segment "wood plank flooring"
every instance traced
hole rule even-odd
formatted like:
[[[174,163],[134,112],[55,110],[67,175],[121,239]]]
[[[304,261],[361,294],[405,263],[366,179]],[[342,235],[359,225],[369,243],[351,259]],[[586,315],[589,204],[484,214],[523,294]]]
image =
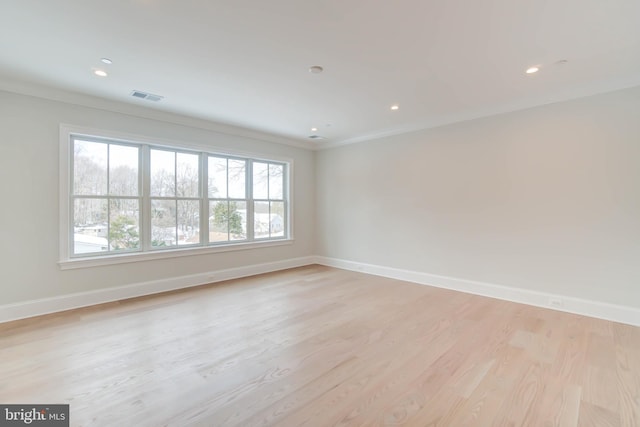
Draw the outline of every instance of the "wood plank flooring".
[[[574,315],[320,266],[310,266],[181,291],[135,299],[0,325],[0,403],[70,403],[72,426],[565,426],[640,426],[640,328]]]

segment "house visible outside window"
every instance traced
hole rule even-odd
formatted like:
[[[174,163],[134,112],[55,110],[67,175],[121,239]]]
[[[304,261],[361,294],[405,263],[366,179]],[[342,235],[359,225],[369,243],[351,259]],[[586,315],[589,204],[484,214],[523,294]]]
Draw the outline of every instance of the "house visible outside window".
[[[68,239],[62,246],[62,261],[92,257],[110,257],[114,255],[157,253],[188,248],[212,248],[290,239],[290,217],[289,184],[290,162],[204,151],[69,133],[67,141],[68,165]]]

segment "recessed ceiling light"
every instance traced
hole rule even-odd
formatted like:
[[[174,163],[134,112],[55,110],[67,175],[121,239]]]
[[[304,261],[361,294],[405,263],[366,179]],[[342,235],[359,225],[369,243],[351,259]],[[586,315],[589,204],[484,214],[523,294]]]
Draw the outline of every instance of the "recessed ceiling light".
[[[533,66],[529,68],[526,71],[527,74],[533,74],[539,71],[539,67],[537,66]]]
[[[106,77],[108,75],[105,71],[101,70],[97,69],[99,70],[94,70],[94,74],[101,77]]]
[[[399,105],[395,104],[391,106],[390,109],[395,111],[396,110],[400,109],[399,108]]]
[[[323,68],[322,66],[314,65],[316,66],[312,66],[309,68],[309,72],[315,74],[319,74],[323,72]]]
[[[312,127],[311,130],[312,132],[316,132],[318,129],[316,127]]]
[[[114,62],[110,59],[105,57],[106,58],[101,58],[101,62],[105,64],[108,64],[109,65],[113,63]]]

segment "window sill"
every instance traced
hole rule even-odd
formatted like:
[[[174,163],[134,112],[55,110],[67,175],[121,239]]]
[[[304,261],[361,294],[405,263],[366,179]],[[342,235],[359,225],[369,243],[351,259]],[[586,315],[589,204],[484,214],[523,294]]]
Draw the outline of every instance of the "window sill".
[[[284,239],[255,242],[246,242],[215,246],[185,248],[139,253],[141,252],[123,254],[67,259],[58,262],[59,268],[63,270],[77,269],[120,264],[127,263],[165,259],[209,254],[253,249],[287,245],[293,244],[294,239]]]

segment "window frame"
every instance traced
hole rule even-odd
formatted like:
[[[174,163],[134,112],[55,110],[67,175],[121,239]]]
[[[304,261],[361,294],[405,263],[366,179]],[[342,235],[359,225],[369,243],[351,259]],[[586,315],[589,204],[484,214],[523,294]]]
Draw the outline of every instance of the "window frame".
[[[59,152],[60,176],[60,213],[59,266],[62,270],[143,261],[278,246],[292,244],[294,240],[293,231],[293,160],[286,157],[237,151],[206,144],[194,143],[83,127],[65,124],[60,124],[60,148]],[[139,171],[140,219],[139,229],[140,239],[139,249],[134,251],[102,252],[95,252],[84,255],[73,254],[74,233],[73,214],[73,165],[72,138],[140,147]],[[200,244],[180,245],[158,248],[150,245],[151,220],[150,203],[154,197],[150,195],[149,169],[150,149],[160,149],[199,155],[200,179],[199,191],[200,211]],[[204,236],[208,229],[209,197],[207,189],[208,160],[210,156],[247,160],[245,187],[247,204],[247,240],[215,242],[209,242],[209,236]],[[252,165],[254,161],[284,165],[283,197],[285,202],[285,237],[255,238],[253,231]],[[214,140],[221,140],[225,135],[214,136]],[[206,222],[206,228],[201,225]],[[181,199],[177,196],[172,198]]]

